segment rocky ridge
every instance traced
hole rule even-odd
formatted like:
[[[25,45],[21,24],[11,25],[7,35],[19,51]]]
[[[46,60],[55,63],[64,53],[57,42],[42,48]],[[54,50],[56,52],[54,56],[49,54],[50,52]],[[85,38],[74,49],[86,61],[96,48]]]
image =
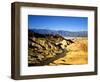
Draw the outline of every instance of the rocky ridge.
[[[28,36],[28,65],[31,66],[37,66],[48,65],[54,61],[55,60],[59,58],[64,57],[67,51],[66,49],[69,44],[73,43],[73,41],[69,40],[67,40],[61,36],[59,35],[45,34],[41,34],[29,31]]]

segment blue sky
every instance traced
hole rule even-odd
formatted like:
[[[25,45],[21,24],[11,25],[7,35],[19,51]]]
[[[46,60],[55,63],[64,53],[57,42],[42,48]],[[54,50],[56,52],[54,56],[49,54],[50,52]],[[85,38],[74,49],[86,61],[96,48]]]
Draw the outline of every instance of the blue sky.
[[[47,16],[33,15],[28,15],[28,28],[31,29],[44,29],[57,30],[72,31],[87,31],[88,25],[88,18],[86,17],[73,17],[67,16],[69,17],[65,16]]]

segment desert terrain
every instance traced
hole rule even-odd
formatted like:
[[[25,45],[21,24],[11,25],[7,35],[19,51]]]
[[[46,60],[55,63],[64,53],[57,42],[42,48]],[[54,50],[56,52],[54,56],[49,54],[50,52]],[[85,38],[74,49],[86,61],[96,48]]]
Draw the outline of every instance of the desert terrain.
[[[88,45],[87,41],[88,43],[87,37],[83,37],[67,38],[63,37],[59,35],[44,34],[40,34],[29,31],[28,44],[28,66],[40,66],[47,65],[51,66],[56,65],[72,65],[83,64],[87,64],[88,62],[88,51],[87,48],[88,50]]]
[[[69,45],[68,44],[66,50],[67,48],[67,52],[65,56],[56,60],[49,64],[52,65],[68,65],[66,64],[70,65],[83,64],[87,64],[88,62],[88,47],[87,38],[83,37],[78,37],[80,38],[76,38],[71,41],[75,42]]]

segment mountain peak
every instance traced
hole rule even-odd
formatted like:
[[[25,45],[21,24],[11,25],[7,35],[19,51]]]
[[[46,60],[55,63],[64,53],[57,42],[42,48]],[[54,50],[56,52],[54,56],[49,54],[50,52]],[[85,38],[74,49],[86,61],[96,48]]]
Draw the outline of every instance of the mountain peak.
[[[87,37],[88,36],[88,32],[86,31],[80,31],[74,32],[70,31],[58,30],[59,31],[55,30],[43,29],[29,29],[29,31],[41,34],[48,34],[57,35],[57,34],[62,36],[65,37]]]

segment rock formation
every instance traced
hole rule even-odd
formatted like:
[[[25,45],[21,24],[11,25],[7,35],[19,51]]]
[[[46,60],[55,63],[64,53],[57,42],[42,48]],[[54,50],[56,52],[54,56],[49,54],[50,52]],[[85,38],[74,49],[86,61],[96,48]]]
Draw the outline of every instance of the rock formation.
[[[31,32],[29,30],[28,37],[28,65],[31,66],[36,66],[47,65],[53,61],[61,57],[64,57],[66,52],[67,52],[67,45],[69,45],[69,44],[74,42],[64,39],[62,36],[58,35],[44,34],[42,34]]]

